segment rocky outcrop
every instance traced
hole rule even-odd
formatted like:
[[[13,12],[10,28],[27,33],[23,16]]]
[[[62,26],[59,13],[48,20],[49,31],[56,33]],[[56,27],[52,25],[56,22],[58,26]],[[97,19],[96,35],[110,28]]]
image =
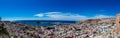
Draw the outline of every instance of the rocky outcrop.
[[[115,26],[115,19],[88,19],[88,20],[77,22],[79,23],[75,24],[69,25],[71,24],[67,25],[57,25],[59,26],[55,25],[57,26],[44,27],[42,26],[38,27],[30,26],[25,24],[17,23],[8,22],[4,22],[5,26],[3,27],[6,28],[7,31],[5,32],[9,31],[8,32],[8,33],[9,34],[5,33],[6,36],[8,36],[16,38],[95,38],[93,37],[100,38],[101,36],[105,36],[101,34],[106,34],[106,32],[114,28]]]
[[[100,19],[90,19],[82,21],[80,21],[76,24],[84,24],[82,23],[87,24],[95,24],[96,26],[96,24],[109,23],[109,24],[112,23],[110,24],[115,23],[115,18],[102,18]]]
[[[0,24],[0,38],[10,38],[9,35],[8,31],[7,31],[5,27],[4,29],[4,24]]]

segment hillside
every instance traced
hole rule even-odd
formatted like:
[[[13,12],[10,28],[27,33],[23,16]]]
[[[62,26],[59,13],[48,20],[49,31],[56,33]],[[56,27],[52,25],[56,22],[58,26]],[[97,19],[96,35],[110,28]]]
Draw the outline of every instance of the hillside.
[[[7,30],[10,37],[13,38],[11,37],[18,38],[92,38],[102,35],[111,30],[115,28],[115,19],[89,19],[87,20],[81,21],[75,24],[65,25],[61,25],[53,26],[45,27],[41,26],[39,27],[31,26],[24,24],[19,23],[7,22],[3,22],[5,26],[3,27],[7,29],[5,30]]]
[[[6,28],[4,28],[4,24],[2,22],[0,25],[0,38],[10,38],[9,35],[9,34]]]

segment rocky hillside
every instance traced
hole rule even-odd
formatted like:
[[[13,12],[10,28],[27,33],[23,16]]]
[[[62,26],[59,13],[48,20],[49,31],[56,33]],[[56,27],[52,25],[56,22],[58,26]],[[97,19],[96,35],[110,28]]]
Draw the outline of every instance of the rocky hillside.
[[[82,21],[80,21],[76,24],[83,24],[81,23],[90,24],[94,24],[107,23],[115,23],[115,19],[113,18],[103,18],[101,19],[90,19]]]
[[[0,38],[10,38],[9,35],[9,34],[6,28],[4,28],[4,24],[2,22],[0,25]]]
[[[41,26],[39,27],[31,26],[24,24],[19,23],[7,22],[3,22],[4,26],[5,24],[4,28],[6,28],[6,32],[3,34],[10,36],[12,38],[93,38],[103,34],[110,30],[114,29],[115,27],[115,19],[90,19],[82,21],[81,21],[75,24],[61,25],[46,27]]]

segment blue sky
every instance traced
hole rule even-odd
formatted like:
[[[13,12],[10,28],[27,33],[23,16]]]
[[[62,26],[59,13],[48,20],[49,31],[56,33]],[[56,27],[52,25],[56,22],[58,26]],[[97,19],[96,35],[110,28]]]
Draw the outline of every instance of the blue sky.
[[[120,0],[0,0],[0,15],[3,19],[4,20],[80,20],[92,18],[101,18],[112,17],[116,17],[114,16],[120,12]]]

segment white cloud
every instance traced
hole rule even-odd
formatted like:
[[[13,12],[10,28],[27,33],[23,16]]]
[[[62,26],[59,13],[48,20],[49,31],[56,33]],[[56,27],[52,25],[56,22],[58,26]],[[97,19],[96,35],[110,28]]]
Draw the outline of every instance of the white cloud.
[[[46,12],[48,13],[44,13],[47,14],[52,15],[57,14],[61,14],[61,12]]]
[[[10,21],[21,20],[40,20],[37,18],[32,18],[20,17],[13,17],[11,18],[2,18],[3,21]]]
[[[66,13],[58,12],[49,12],[45,13],[40,13],[33,16],[36,16],[41,18],[39,19],[46,20],[83,20],[90,19],[103,18],[111,18],[116,16],[112,16],[102,15],[98,15],[91,17],[81,15],[77,14],[73,13],[75,14],[70,13]],[[48,18],[43,17],[46,16]]]
[[[112,18],[116,16],[112,16],[102,15],[97,15],[92,18]]]
[[[47,19],[50,20],[48,19],[57,20],[81,20],[88,19],[88,17],[77,14],[66,13],[58,12],[49,12],[45,13],[41,13],[34,15],[40,17],[42,18],[40,19]],[[44,18],[44,16],[47,16],[47,18]]]
[[[43,17],[45,15],[41,14],[37,14],[33,16]]]
[[[37,17],[12,17],[12,18],[3,18],[3,20],[11,20],[12,21],[12,20],[86,20],[86,19],[96,19],[96,18],[112,18],[116,16],[108,16],[108,15],[96,15],[92,17],[89,17],[89,16],[84,16],[84,15],[75,14],[75,13],[72,14],[72,13],[62,13],[62,12],[46,12],[46,13],[39,13],[39,14],[36,14],[34,16],[37,16]],[[38,18],[39,17],[39,18]]]

